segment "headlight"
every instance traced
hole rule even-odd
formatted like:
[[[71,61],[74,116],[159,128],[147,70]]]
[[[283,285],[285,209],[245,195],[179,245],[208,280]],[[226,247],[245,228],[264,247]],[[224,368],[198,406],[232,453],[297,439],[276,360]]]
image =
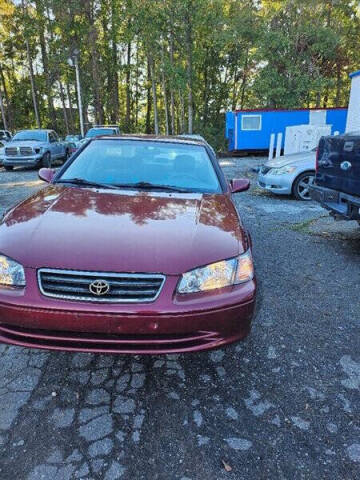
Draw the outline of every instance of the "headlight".
[[[25,279],[25,275],[24,270],[22,265],[11,259],[5,256],[0,255],[0,285],[22,287],[26,285]]]
[[[217,262],[185,273],[182,277],[177,289],[178,293],[192,293],[220,288],[246,282],[250,280],[254,277],[254,270],[252,258],[249,250],[238,257],[227,260]]]
[[[42,147],[37,147],[35,148],[34,149],[35,153],[40,153],[42,149],[40,148]]]
[[[272,168],[268,173],[272,175],[276,175],[287,174],[292,173],[296,171],[296,166],[287,165],[279,168]]]

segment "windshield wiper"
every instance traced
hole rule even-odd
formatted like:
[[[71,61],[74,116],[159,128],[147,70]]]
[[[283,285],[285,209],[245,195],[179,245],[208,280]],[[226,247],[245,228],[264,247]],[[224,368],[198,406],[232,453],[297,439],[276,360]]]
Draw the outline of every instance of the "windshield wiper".
[[[64,179],[60,179],[55,182],[56,183],[61,183],[72,184],[76,185],[93,187],[100,188],[114,189],[118,189],[120,188],[118,185],[106,184],[90,181],[80,178]]]
[[[149,182],[145,182],[141,181],[143,182],[132,183],[122,184],[116,184],[117,187],[128,188],[144,189],[146,190],[157,189],[169,191],[180,192],[189,192],[190,190],[183,188],[171,185],[155,184]]]

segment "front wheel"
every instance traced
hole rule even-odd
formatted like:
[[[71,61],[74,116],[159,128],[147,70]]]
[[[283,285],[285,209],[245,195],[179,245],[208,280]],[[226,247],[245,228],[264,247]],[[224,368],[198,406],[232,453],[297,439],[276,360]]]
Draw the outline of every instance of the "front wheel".
[[[315,172],[308,171],[310,172],[305,172],[299,175],[296,179],[293,186],[293,193],[296,199],[303,201],[307,201],[311,200],[310,193],[310,186],[313,184],[315,176]]]
[[[49,152],[46,152],[43,157],[42,160],[42,167],[47,168],[51,168],[51,156]]]

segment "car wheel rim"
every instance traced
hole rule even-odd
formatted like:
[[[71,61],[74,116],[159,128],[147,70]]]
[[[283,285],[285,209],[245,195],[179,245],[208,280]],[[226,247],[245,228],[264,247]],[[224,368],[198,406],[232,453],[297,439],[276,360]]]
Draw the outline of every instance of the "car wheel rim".
[[[313,183],[314,177],[313,175],[309,175],[302,178],[300,182],[298,184],[298,193],[300,197],[304,200],[309,200],[311,199],[310,194],[310,187]]]

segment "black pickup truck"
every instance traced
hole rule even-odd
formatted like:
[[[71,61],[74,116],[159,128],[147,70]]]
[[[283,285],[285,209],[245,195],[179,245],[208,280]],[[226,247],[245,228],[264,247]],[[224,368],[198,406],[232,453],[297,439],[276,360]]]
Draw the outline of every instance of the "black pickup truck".
[[[317,152],[316,169],[316,173],[314,182],[310,188],[310,195],[312,199],[318,202],[325,208],[336,218],[351,220],[357,220],[360,224],[360,132],[355,132],[342,135],[322,137],[320,140]]]

